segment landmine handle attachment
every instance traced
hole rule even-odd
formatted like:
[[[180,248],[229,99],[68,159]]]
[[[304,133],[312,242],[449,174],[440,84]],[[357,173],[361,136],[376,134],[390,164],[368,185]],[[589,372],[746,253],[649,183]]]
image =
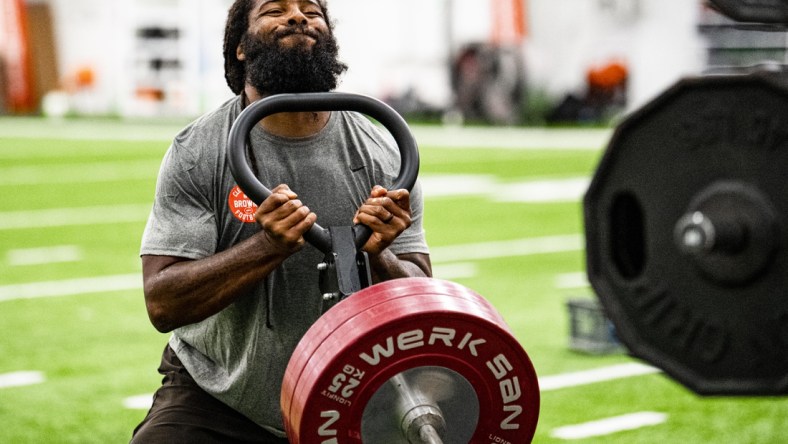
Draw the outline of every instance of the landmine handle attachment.
[[[231,172],[243,192],[259,205],[272,193],[254,174],[247,158],[247,147],[251,130],[265,117],[282,112],[357,111],[377,120],[391,133],[400,151],[401,160],[399,174],[390,188],[412,190],[417,178],[419,167],[419,154],[416,142],[403,118],[389,106],[374,98],[356,94],[331,92],[324,93],[282,94],[268,97],[251,104],[241,112],[231,128],[228,143],[228,161]],[[325,254],[325,260],[317,266],[320,271],[320,288],[325,300],[324,311],[351,294],[370,285],[371,280],[365,253],[359,251],[372,234],[372,230],[363,225],[324,228],[316,223],[304,236],[305,240]]]

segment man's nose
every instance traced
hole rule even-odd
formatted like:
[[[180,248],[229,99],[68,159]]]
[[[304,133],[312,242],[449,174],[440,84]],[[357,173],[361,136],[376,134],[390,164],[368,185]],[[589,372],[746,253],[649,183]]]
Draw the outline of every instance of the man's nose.
[[[309,22],[307,16],[303,13],[299,7],[293,7],[289,9],[288,22],[289,25],[305,25]]]

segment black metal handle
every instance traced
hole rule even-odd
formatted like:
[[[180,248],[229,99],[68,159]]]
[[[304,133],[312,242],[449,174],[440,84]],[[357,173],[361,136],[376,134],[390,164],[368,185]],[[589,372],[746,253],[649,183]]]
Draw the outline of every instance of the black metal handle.
[[[416,142],[403,118],[387,104],[368,96],[348,93],[329,92],[324,93],[283,94],[271,96],[255,102],[244,109],[233,124],[229,135],[227,156],[231,173],[239,186],[258,206],[272,193],[253,173],[246,156],[246,147],[250,132],[259,121],[270,115],[283,112],[352,111],[360,112],[380,122],[392,135],[400,150],[401,162],[399,174],[390,188],[412,190],[417,178],[419,167],[419,155]],[[328,253],[332,250],[329,231],[316,223],[304,236],[307,241],[324,253]],[[356,248],[361,248],[372,234],[372,230],[364,225],[356,225],[353,229]]]

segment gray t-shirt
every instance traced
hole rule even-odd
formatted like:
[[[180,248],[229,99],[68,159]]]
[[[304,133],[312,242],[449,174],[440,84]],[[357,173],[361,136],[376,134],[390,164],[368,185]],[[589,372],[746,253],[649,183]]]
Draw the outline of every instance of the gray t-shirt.
[[[266,279],[223,311],[199,323],[175,329],[169,343],[196,382],[209,393],[272,432],[283,435],[279,400],[282,381],[288,360],[299,340],[322,312],[322,299],[318,286],[318,264],[324,255],[315,248],[309,245],[288,259]],[[226,144],[232,123],[241,111],[242,99],[236,98],[191,124],[176,137],[165,156],[159,174],[154,204],[142,239],[141,254],[173,256],[200,259],[229,248],[261,230],[253,218],[248,199],[237,188],[226,161]],[[399,153],[390,136],[357,112],[333,112],[326,126],[316,135],[298,139],[275,137],[257,126],[250,133],[251,147],[261,182],[270,189],[282,183],[287,184],[318,217],[318,223],[324,227],[352,225],[353,215],[375,185],[389,186],[399,172]],[[393,253],[428,253],[422,226],[422,196],[418,182],[411,193],[412,224],[390,248]]]

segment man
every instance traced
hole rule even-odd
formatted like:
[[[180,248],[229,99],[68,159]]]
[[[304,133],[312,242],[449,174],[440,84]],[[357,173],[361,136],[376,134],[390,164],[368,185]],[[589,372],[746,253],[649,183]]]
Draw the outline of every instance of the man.
[[[153,325],[161,332],[173,332],[162,358],[163,383],[155,395],[151,410],[135,432],[131,442],[285,442],[279,396],[284,371],[297,342],[323,310],[316,267],[323,255],[304,241],[303,234],[319,219],[323,227],[362,223],[374,232],[362,249],[368,253],[374,281],[411,276],[430,276],[431,267],[422,228],[422,202],[418,183],[412,192],[386,189],[399,172],[399,151],[363,116],[352,112],[282,113],[267,117],[250,132],[249,158],[262,183],[273,187],[271,195],[256,209],[236,186],[226,163],[226,143],[231,125],[245,105],[275,93],[331,91],[347,67],[337,60],[338,49],[324,0],[237,0],[229,11],[224,44],[226,79],[238,97],[192,123],[175,138],[161,166],[154,204],[141,246],[146,307]]]

